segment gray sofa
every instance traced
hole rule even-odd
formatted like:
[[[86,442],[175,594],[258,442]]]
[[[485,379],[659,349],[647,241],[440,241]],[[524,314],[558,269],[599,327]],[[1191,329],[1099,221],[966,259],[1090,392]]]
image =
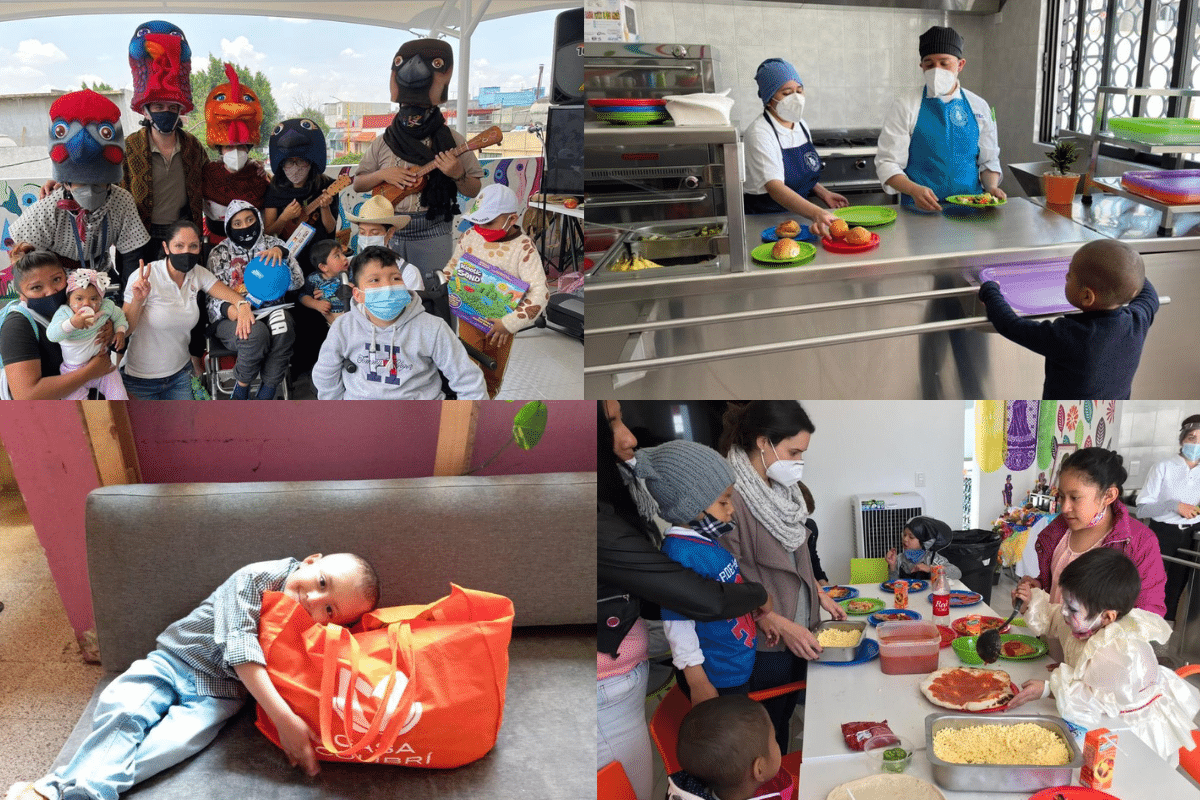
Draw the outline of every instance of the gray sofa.
[[[367,481],[113,486],[94,491],[88,498],[86,520],[89,570],[100,650],[106,674],[54,764],[66,763],[88,732],[97,696],[113,677],[153,648],[156,636],[171,622],[185,615],[237,568],[255,561],[320,552],[353,551],[371,560],[381,575],[383,605],[425,603],[448,593],[449,582],[510,596],[516,609],[504,719],[496,748],[481,760],[452,771],[322,762],[322,773],[312,780],[288,765],[284,755],[254,728],[252,702],[199,755],[132,788],[126,798],[232,798],[354,798],[358,800],[468,798],[577,798],[594,796],[594,697],[595,477],[592,472],[479,478],[463,477]]]

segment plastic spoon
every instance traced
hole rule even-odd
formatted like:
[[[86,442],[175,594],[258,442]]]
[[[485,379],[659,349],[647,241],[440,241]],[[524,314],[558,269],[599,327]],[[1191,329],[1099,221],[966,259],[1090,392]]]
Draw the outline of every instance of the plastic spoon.
[[[999,657],[1001,650],[1001,636],[1000,631],[1007,626],[1017,615],[1019,608],[1015,605],[1012,613],[1000,626],[985,631],[977,638],[975,646],[976,652],[984,662],[990,664],[995,662]]]

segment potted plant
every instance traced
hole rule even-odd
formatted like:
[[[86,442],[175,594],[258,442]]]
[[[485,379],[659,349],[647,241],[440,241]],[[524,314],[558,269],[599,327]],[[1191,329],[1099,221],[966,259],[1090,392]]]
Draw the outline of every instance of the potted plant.
[[[1080,175],[1069,170],[1079,156],[1079,148],[1075,141],[1068,139],[1058,139],[1053,144],[1053,148],[1047,156],[1048,160],[1054,165],[1054,169],[1043,174],[1042,179],[1044,193],[1048,204],[1070,204],[1073,199]]]

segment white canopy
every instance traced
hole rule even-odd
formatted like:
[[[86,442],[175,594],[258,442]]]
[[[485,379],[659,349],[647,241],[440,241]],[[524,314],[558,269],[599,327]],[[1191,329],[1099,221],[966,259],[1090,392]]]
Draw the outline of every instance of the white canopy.
[[[578,0],[168,0],[4,0],[0,4],[0,21],[34,18],[94,14],[143,14],[149,19],[168,17],[177,14],[220,14],[308,18],[396,28],[436,38],[452,37],[459,40],[456,69],[458,81],[457,118],[460,132],[465,133],[469,88],[470,39],[479,23],[486,20],[540,11],[578,7]]]

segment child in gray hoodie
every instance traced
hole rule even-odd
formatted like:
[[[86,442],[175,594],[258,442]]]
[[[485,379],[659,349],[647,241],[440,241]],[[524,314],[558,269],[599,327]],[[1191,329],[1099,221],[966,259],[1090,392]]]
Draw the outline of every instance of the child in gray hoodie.
[[[352,308],[333,322],[311,375],[319,399],[442,399],[440,370],[459,399],[488,399],[482,370],[471,361],[459,340],[442,318],[425,312],[420,301],[405,286],[395,253],[383,246],[367,246],[350,264],[354,283]]]

